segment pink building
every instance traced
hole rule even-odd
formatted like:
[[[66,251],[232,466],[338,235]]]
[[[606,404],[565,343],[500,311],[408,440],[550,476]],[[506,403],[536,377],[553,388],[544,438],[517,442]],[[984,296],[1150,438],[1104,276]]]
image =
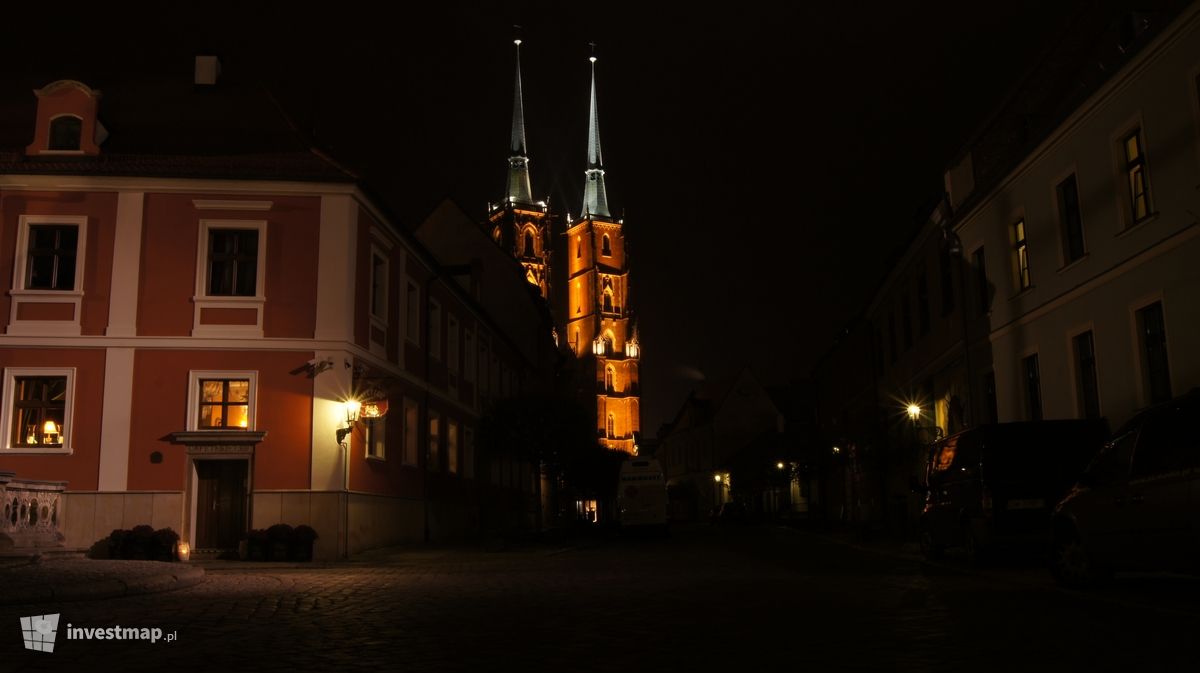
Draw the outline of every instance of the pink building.
[[[56,519],[69,547],[87,547],[117,529],[143,524],[173,528],[197,550],[231,550],[251,530],[279,523],[311,525],[319,533],[315,556],[330,559],[381,545],[465,535],[531,518],[534,474],[529,464],[476,451],[476,424],[490,400],[549,385],[553,345],[550,327],[511,334],[490,317],[474,293],[364,192],[353,175],[297,137],[266,95],[207,83],[203,56],[197,59],[197,79],[140,88],[128,84],[104,96],[79,81],[56,81],[30,95],[25,117],[11,117],[0,130],[0,277],[12,283],[0,297],[0,365],[4,372],[0,417],[0,470],[27,480],[67,481]],[[156,98],[179,115],[175,126],[156,116]],[[514,273],[514,297],[535,302]],[[348,402],[361,404],[357,422],[347,422]]]

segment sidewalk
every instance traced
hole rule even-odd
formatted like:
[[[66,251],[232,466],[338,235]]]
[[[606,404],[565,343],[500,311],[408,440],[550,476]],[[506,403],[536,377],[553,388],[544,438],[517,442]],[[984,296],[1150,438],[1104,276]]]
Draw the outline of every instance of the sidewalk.
[[[156,593],[192,586],[204,581],[205,569],[185,563],[170,563],[154,561],[116,560],[97,560],[82,558],[60,558],[0,566],[0,586],[6,587],[0,594],[0,605],[49,602],[65,602],[112,598],[130,595]]]

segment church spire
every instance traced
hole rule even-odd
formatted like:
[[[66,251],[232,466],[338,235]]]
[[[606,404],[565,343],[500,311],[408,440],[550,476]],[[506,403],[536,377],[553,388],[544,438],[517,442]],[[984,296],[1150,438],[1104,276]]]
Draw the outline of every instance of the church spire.
[[[599,133],[595,70],[596,58],[593,54],[590,58],[592,72],[589,123],[588,154],[583,211],[582,216],[587,217],[598,215],[607,218],[611,216],[608,206],[604,182],[604,174]]]
[[[516,51],[516,71],[514,92],[512,125],[507,189],[505,198],[510,202],[523,203],[527,204],[532,203],[530,180],[528,167],[529,161],[527,154],[525,136],[519,51],[521,39],[515,39]]]

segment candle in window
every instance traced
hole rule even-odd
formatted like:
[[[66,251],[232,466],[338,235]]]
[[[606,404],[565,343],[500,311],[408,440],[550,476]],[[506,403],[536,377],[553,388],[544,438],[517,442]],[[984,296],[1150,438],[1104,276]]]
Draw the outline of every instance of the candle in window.
[[[29,425],[27,430],[26,445],[36,445],[38,442],[36,432],[36,425]]]

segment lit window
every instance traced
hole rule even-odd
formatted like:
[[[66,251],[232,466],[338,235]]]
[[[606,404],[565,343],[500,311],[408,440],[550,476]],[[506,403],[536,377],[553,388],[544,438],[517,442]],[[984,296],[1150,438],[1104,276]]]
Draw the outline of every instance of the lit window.
[[[1140,135],[1140,129],[1136,129],[1125,137],[1123,144],[1128,190],[1133,223],[1139,222],[1149,215],[1149,196],[1146,172],[1145,156]]]
[[[189,375],[189,405],[188,430],[251,430],[255,428],[254,416],[257,373],[252,371],[191,371]]]
[[[447,436],[447,454],[448,472],[453,474],[458,472],[458,433],[459,427],[457,423],[452,421],[448,423]]]
[[[440,467],[440,418],[436,412],[430,412],[429,419],[429,432],[428,434],[429,442],[427,464],[426,466],[428,470],[437,471]]]
[[[70,453],[71,426],[73,410],[74,368],[17,368],[11,367],[4,370],[2,423],[5,436],[3,449],[21,453]]]
[[[79,229],[77,225],[61,224],[29,224],[28,229],[28,248],[26,262],[24,288],[30,290],[42,290],[71,291],[76,290],[76,256],[79,240]]]
[[[208,232],[207,296],[237,296],[250,297],[257,296],[258,288],[257,283],[259,255],[259,231],[255,229],[240,229],[211,227]]]
[[[1020,219],[1013,225],[1014,244],[1014,261],[1016,268],[1018,286],[1020,290],[1028,289],[1031,285],[1031,279],[1024,219]]]
[[[249,397],[250,383],[248,379],[199,379],[199,403],[197,427],[201,429],[243,429],[249,427]]]
[[[606,437],[611,438],[615,438],[615,419],[613,414],[607,414],[606,433]]]
[[[52,151],[77,151],[81,150],[82,128],[82,121],[79,117],[72,115],[62,115],[51,120],[49,131],[49,144],[48,149]]]

